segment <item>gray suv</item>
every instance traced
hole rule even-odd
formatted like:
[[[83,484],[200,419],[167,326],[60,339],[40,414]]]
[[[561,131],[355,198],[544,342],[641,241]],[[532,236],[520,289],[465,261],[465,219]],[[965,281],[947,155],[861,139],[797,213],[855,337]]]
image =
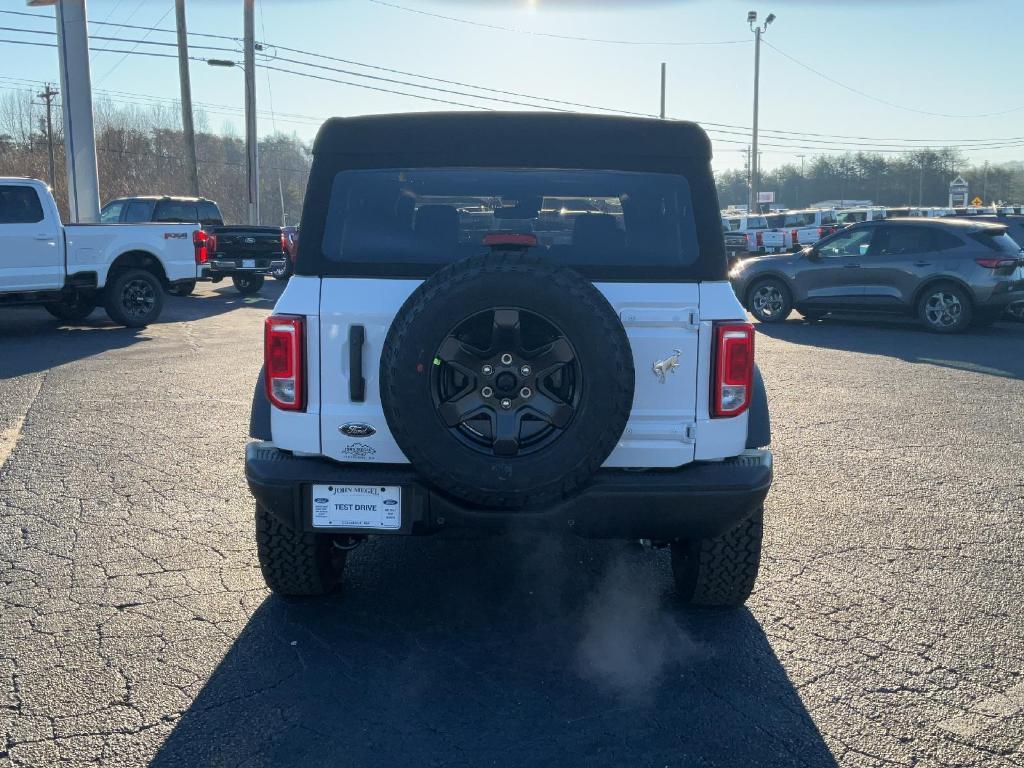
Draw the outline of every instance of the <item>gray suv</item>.
[[[729,275],[739,300],[760,322],[778,322],[786,319],[794,308],[811,321],[831,312],[887,312],[917,316],[931,330],[948,333],[993,324],[1009,304],[1024,299],[1024,251],[1007,233],[1006,225],[951,219],[896,218],[855,224],[795,254],[770,255],[742,262]]]

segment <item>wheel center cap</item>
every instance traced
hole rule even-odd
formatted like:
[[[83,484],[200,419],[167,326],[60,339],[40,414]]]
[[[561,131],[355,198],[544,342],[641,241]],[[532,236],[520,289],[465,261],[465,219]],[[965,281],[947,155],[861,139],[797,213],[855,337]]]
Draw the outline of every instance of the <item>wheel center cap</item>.
[[[507,371],[505,372],[499,373],[495,379],[495,385],[497,390],[503,393],[510,393],[516,390],[517,386],[517,379],[515,375]]]

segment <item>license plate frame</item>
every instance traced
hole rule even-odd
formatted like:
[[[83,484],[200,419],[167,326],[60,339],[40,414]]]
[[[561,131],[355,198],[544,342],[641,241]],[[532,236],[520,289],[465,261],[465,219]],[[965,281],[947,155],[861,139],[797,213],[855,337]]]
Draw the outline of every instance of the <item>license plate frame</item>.
[[[313,484],[310,489],[310,525],[315,530],[358,530],[390,532],[399,532],[402,527],[403,516],[402,487],[351,483],[347,484]]]

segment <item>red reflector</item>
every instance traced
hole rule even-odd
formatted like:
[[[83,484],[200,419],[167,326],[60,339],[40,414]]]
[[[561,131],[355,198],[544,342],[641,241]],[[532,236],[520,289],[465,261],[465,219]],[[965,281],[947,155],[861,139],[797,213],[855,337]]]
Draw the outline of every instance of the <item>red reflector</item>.
[[[1017,259],[1013,258],[977,258],[976,263],[985,268],[994,269],[1013,267],[1017,265]]]
[[[538,245],[538,240],[535,234],[529,233],[505,232],[491,232],[483,237],[482,244],[486,246],[519,246],[532,247]]]
[[[273,405],[283,410],[299,411],[305,408],[304,376],[304,318],[300,316],[282,315],[274,315],[265,319],[265,346],[264,355],[266,395]]]
[[[714,358],[713,365],[715,374],[712,382],[711,413],[712,417],[731,417],[743,413],[749,405],[751,395],[754,357],[754,329],[751,323],[721,323],[714,326]]]

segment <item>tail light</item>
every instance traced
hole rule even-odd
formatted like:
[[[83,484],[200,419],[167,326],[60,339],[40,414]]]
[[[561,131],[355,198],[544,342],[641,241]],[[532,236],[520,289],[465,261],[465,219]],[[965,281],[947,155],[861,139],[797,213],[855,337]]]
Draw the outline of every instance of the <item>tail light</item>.
[[[763,233],[759,231],[756,234],[756,244],[758,248],[763,247],[764,243],[763,242]]]
[[[282,230],[280,238],[280,246],[282,254],[289,255],[288,240],[286,233]]]
[[[819,227],[818,229],[817,236],[818,234],[818,239],[821,239],[825,237],[826,233],[826,228],[824,227]]]
[[[975,259],[976,263],[984,268],[993,269],[1013,268],[1017,266],[1018,262],[1017,258],[995,257],[990,258],[979,258]]]
[[[216,249],[216,236],[201,230],[196,230],[193,234],[193,243],[195,251],[194,255],[196,264],[204,264],[209,261],[211,254],[215,253]]]
[[[265,346],[264,353],[266,394],[270,402],[279,409],[293,411],[300,411],[305,409],[304,372],[304,328],[305,320],[302,316],[282,315],[272,315],[265,320],[264,335]]]
[[[799,242],[798,230],[794,228],[791,232],[791,239],[794,246],[798,244]]]
[[[751,323],[719,323],[714,326],[714,349],[712,390],[711,395],[711,414],[714,418],[738,416],[748,409],[751,395],[754,357],[754,329]]]

